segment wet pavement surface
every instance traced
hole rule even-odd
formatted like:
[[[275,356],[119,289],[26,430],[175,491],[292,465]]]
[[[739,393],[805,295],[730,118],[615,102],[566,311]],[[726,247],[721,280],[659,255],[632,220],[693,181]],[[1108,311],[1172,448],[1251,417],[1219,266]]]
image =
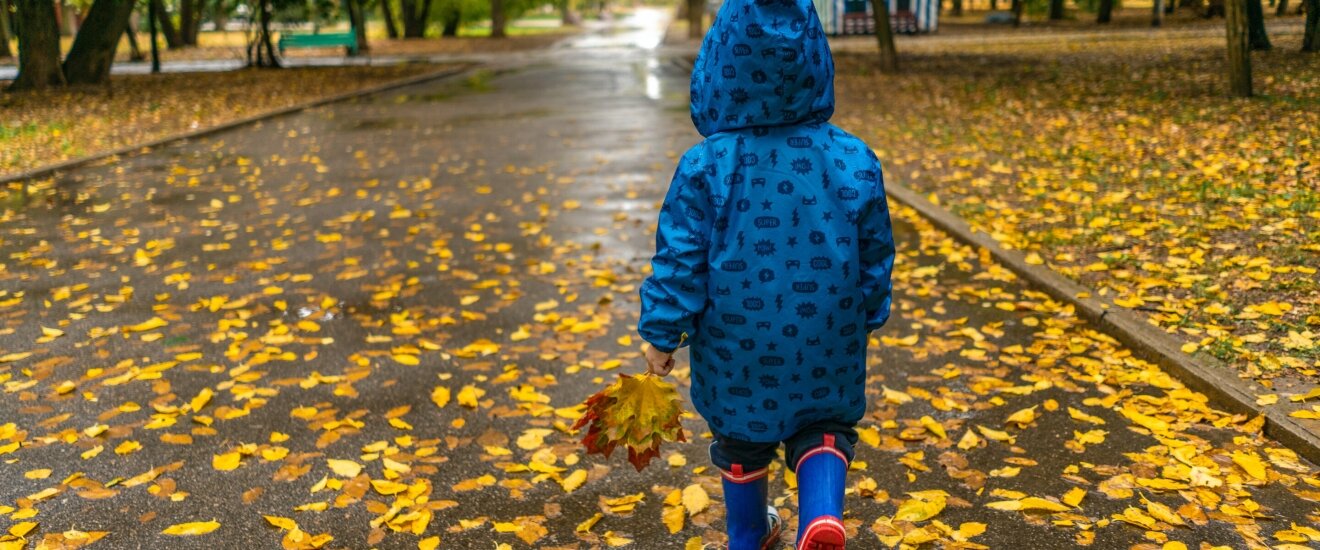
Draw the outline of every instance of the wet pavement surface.
[[[585,457],[572,434],[573,406],[621,373],[641,371],[635,295],[653,248],[652,226],[677,156],[699,139],[688,118],[685,58],[657,46],[663,16],[588,36],[566,50],[496,65],[469,75],[325,107],[70,173],[0,227],[0,534],[21,527],[32,541],[111,548],[415,548],[437,536],[440,548],[689,548],[721,542],[719,506],[691,510],[676,533],[662,521],[676,491],[696,485],[718,500],[720,478],[706,464],[704,423],[688,419],[689,438],[639,474],[623,458]],[[894,319],[873,337],[868,391],[873,400],[850,481],[848,520],[857,548],[879,548],[898,540],[949,547],[1122,548],[1171,540],[1243,548],[1309,540],[1290,525],[1315,525],[1320,488],[1315,468],[1262,438],[1249,419],[1224,415],[985,258],[895,205],[899,251]],[[793,528],[794,495],[776,466],[771,493]],[[171,525],[215,520],[219,528],[197,537],[163,535]],[[936,515],[909,514],[923,500]],[[675,379],[685,386],[683,356]]]

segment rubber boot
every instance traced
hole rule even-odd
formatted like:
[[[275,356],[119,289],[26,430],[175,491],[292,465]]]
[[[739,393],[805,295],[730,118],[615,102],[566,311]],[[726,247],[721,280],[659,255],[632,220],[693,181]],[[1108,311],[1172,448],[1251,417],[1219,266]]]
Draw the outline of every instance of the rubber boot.
[[[764,468],[751,472],[744,472],[740,465],[734,464],[732,471],[722,471],[729,550],[766,550],[776,547],[782,528],[777,510],[767,504],[768,485],[767,480],[768,469]]]
[[[847,457],[834,446],[834,435],[825,434],[823,445],[812,449],[802,455],[795,468],[798,483],[799,505],[798,550],[844,550],[846,533],[842,521],[846,471],[848,467]]]

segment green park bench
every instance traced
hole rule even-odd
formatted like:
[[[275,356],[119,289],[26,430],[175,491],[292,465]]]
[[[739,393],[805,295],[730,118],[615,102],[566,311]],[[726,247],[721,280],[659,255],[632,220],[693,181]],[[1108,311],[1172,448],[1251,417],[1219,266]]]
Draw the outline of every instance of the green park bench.
[[[281,33],[278,46],[282,56],[286,48],[316,48],[342,46],[346,48],[348,55],[355,56],[359,53],[354,29],[350,28],[348,32],[338,33]]]

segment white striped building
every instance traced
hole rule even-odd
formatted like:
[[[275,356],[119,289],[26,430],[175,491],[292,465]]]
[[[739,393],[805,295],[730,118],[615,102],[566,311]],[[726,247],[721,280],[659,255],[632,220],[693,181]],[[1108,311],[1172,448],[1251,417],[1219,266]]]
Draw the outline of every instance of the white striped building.
[[[832,35],[874,34],[874,21],[871,0],[813,0],[825,31]],[[896,33],[907,34],[928,33],[937,31],[940,6],[940,0],[888,0],[891,24]]]

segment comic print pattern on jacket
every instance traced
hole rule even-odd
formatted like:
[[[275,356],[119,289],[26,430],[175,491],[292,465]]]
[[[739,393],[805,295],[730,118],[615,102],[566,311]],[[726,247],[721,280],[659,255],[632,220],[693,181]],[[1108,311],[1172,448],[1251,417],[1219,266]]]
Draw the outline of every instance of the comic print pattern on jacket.
[[[806,425],[825,418],[854,423],[863,417],[867,334],[888,320],[894,247],[879,161],[863,141],[828,123],[833,111],[833,61],[811,0],[726,0],[703,44],[692,75],[691,119],[706,140],[686,152],[680,161],[659,216],[652,275],[640,288],[643,311],[638,331],[649,343],[666,352],[690,344],[693,403],[715,432],[728,437],[757,442],[781,441]]]

